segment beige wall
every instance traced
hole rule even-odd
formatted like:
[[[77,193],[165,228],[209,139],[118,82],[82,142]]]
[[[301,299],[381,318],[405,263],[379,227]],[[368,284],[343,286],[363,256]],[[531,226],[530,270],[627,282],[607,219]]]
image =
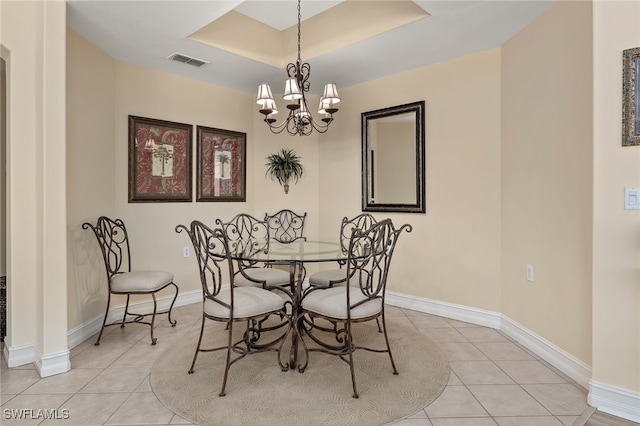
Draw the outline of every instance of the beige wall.
[[[24,4],[1,2],[0,40],[7,51],[9,95],[7,107],[10,112],[8,119],[7,150],[8,209],[7,214],[8,227],[7,240],[7,269],[11,285],[7,288],[7,346],[14,345],[18,346],[33,343],[37,337],[37,312],[36,297],[37,267],[26,267],[19,259],[31,259],[36,246],[36,231],[32,224],[36,222],[35,186],[36,177],[34,161],[36,140],[35,127],[29,124],[35,117],[35,105],[30,103],[20,103],[15,101],[18,97],[37,98],[33,82],[36,77],[36,57],[27,55],[26,51],[33,49],[37,42],[37,34],[26,28],[24,22],[19,24],[17,19],[10,19],[21,15],[35,27],[39,27],[40,21],[38,15],[43,7],[35,4]],[[15,143],[14,129],[25,129],[19,133],[23,143]],[[20,301],[25,304],[20,309],[14,309]],[[31,283],[30,285],[18,286],[13,283]],[[20,236],[16,235],[19,229],[24,229]]]
[[[398,255],[393,290],[415,295],[494,310],[499,307],[499,89],[499,49],[490,51],[373,84],[375,88],[397,87],[397,80],[403,80],[404,95],[386,103],[365,98],[368,87],[344,89],[343,96],[351,100],[340,113],[330,133],[303,138],[271,134],[254,109],[253,95],[229,90],[115,61],[114,159],[115,167],[115,213],[129,224],[133,245],[133,256],[137,268],[163,267],[173,271],[183,292],[197,290],[199,286],[193,260],[182,258],[182,247],[189,244],[185,237],[174,233],[174,225],[196,218],[211,222],[217,217],[228,218],[241,211],[248,211],[260,216],[268,211],[286,207],[309,213],[307,233],[311,239],[322,233],[335,234],[341,216],[357,214],[360,210],[360,112],[415,100],[413,87],[405,81],[428,82],[420,99],[427,99],[427,199],[433,201],[434,209],[426,215],[395,215],[396,221],[413,223],[415,232],[402,238],[405,255]],[[247,180],[248,195],[246,203],[127,203],[127,114],[247,132]],[[280,186],[264,177],[264,158],[281,147],[293,148],[302,157],[306,175],[286,196]],[[459,127],[456,112],[460,108],[448,90],[466,96],[466,113],[476,136],[472,141],[464,133],[453,134]],[[77,41],[68,45],[80,69],[84,60],[100,63],[93,58],[97,53],[84,52],[84,42]],[[78,181],[90,170],[82,170],[83,155],[77,155]],[[323,158],[323,151],[348,152],[338,158]],[[82,322],[90,319],[89,313],[77,312],[72,316]],[[85,217],[79,215],[69,228],[76,229]],[[428,155],[432,154],[445,160],[430,164]],[[427,276],[417,264],[427,258]],[[317,193],[328,194],[328,201],[320,208],[323,197]],[[451,276],[449,267],[462,273]],[[341,146],[344,139],[350,140],[349,146]],[[460,199],[460,191],[468,195],[467,199]],[[73,90],[85,93],[80,86]]]
[[[272,213],[280,209],[287,208],[297,212],[307,212],[307,219],[305,223],[305,232],[310,239],[318,239],[321,220],[320,214],[321,210],[318,197],[319,186],[325,181],[326,177],[320,174],[321,170],[319,166],[319,150],[322,143],[321,135],[314,133],[307,137],[291,136],[285,132],[280,134],[272,134],[263,120],[264,116],[258,113],[254,95],[251,94],[246,114],[253,118],[252,137],[253,147],[253,177],[252,184],[254,188],[252,195],[254,212],[256,216],[261,217],[267,212]],[[275,181],[265,178],[266,164],[266,157],[283,148],[293,149],[300,158],[304,168],[304,174],[297,184],[291,184],[289,194],[285,194],[283,188]],[[279,123],[287,111],[280,95],[275,95],[276,101],[282,110],[277,116]],[[319,97],[309,96],[308,105],[318,105]],[[281,86],[273,89],[278,92],[284,88],[284,72]],[[332,174],[336,174],[338,170],[327,171]]]
[[[356,216],[361,210],[361,145],[360,116],[362,112],[421,100],[425,100],[426,164],[426,214],[374,214],[379,218],[390,216],[397,224],[410,223],[414,229],[413,233],[401,236],[391,271],[390,290],[431,299],[495,311],[500,308],[500,48],[483,52],[341,90],[344,101],[333,128],[320,138],[320,179],[321,231],[326,234],[336,233],[342,216]]]
[[[115,152],[116,140],[114,127],[115,81],[115,61],[71,30],[67,30],[67,173],[68,279],[69,328],[73,329],[95,317],[104,314],[106,300],[105,273],[97,243],[92,232],[81,227],[85,221],[95,223],[96,218],[101,215],[113,216],[115,212]]]
[[[587,2],[557,2],[530,25],[502,46],[502,151],[502,301],[501,312],[525,327],[550,341],[587,364],[591,363],[591,232],[592,206],[592,53],[591,4]],[[526,281],[526,265],[534,265],[534,283]]]
[[[4,58],[4,49],[0,53],[0,276],[5,276],[7,271],[6,266],[6,200],[6,154],[6,131],[7,127],[6,114],[7,89],[6,82],[6,62]]]
[[[259,217],[282,207],[309,213],[306,231],[310,238],[318,238],[318,190],[317,137],[293,138],[287,134],[273,135],[262,121],[255,107],[254,95],[215,86],[115,61],[69,29],[68,55],[69,141],[69,239],[69,305],[70,329],[102,315],[106,298],[102,261],[91,232],[82,230],[81,224],[103,214],[123,218],[131,236],[133,262],[136,269],[163,268],[173,272],[182,294],[200,289],[195,259],[182,257],[182,247],[191,245],[185,234],[175,234],[176,224],[187,224],[194,218],[213,224],[216,218],[229,219],[239,212],[250,212]],[[247,133],[247,202],[128,203],[128,114],[185,123],[193,125],[193,175],[196,176],[196,126],[200,125],[243,132]],[[294,148],[303,161],[305,175],[286,195],[278,184],[264,178],[266,156],[284,147]],[[115,298],[113,304],[123,303],[122,299]],[[90,162],[90,158],[101,159],[98,163]]]
[[[251,135],[252,119],[251,108],[253,99],[251,95],[128,64],[117,61],[115,71],[115,112],[114,116],[115,142],[115,203],[117,216],[123,219],[127,225],[132,246],[132,260],[134,269],[163,269],[172,271],[182,292],[194,291],[200,288],[195,259],[182,257],[182,247],[192,245],[185,233],[178,234],[173,230],[177,224],[189,224],[191,220],[196,219],[212,224],[217,217],[228,218],[240,211],[253,211],[253,147],[254,141]],[[248,166],[247,170],[248,192],[247,203],[128,203],[128,114],[194,125],[194,134],[192,142],[192,162],[194,177],[196,172],[196,150],[195,125],[232,130],[247,133],[247,150]]]
[[[594,113],[594,151],[593,290],[593,380],[637,392],[640,390],[640,211],[623,210],[624,187],[640,187],[640,146],[621,147],[622,65],[622,50],[640,47],[640,2],[596,1],[593,13],[594,43],[593,109]]]
[[[9,280],[7,318],[7,346],[12,350],[24,349],[36,355],[36,363],[40,365],[41,357],[55,357],[67,351],[66,258],[65,98],[65,36],[66,26],[65,3],[60,1],[46,2],[0,2],[0,41],[8,57],[8,105],[9,117],[7,141],[8,219],[7,251]]]
[[[199,290],[199,279],[194,259],[182,258],[182,247],[191,245],[185,234],[175,234],[175,225],[197,219],[213,224],[216,218],[228,219],[240,212],[252,212],[260,217],[274,206],[313,211],[317,209],[316,185],[309,176],[317,175],[317,166],[311,162],[316,148],[306,140],[307,144],[299,147],[298,152],[303,158],[307,174],[286,196],[280,186],[264,179],[264,157],[282,146],[289,146],[290,136],[273,136],[260,126],[256,137],[252,131],[254,123],[253,95],[222,88],[119,62],[108,57],[75,33],[69,31],[68,55],[69,61],[69,192],[70,270],[69,295],[71,327],[80,325],[102,315],[106,298],[102,261],[91,232],[81,230],[81,224],[103,214],[123,218],[131,236],[133,264],[135,269],[163,268],[173,272],[182,294]],[[193,175],[196,175],[196,125],[247,132],[247,201],[243,203],[192,202],[188,203],[128,203],[128,114],[193,124]],[[97,164],[89,163],[88,158],[101,159]],[[115,298],[113,304],[120,304],[124,300]]]

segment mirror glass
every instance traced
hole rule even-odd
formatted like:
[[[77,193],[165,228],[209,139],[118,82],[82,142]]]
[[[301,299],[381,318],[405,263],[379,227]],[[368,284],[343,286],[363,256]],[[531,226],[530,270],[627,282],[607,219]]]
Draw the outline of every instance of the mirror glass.
[[[362,113],[362,211],[425,213],[424,172],[425,165],[424,154],[424,101],[411,103]]]

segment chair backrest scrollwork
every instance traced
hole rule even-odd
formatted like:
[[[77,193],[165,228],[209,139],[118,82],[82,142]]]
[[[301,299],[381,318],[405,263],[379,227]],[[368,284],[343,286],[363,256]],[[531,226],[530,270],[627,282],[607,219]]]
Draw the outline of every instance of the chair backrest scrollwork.
[[[88,222],[82,224],[83,229],[91,228],[98,242],[103,258],[109,283],[114,275],[131,271],[131,257],[127,231],[124,222],[120,219],[112,219],[105,216],[100,216],[95,225]]]
[[[267,223],[247,214],[241,213],[228,222],[224,222],[220,219],[216,219],[216,225],[222,229],[228,241],[228,249],[233,253],[239,256],[245,257],[246,260],[238,263],[242,267],[246,267],[257,263],[249,258],[260,252],[269,253],[269,241],[270,235]]]
[[[349,293],[347,290],[347,302],[352,309],[374,298],[384,299],[389,268],[399,235],[404,231],[412,232],[412,225],[405,224],[397,230],[390,219],[384,219],[365,229],[354,228],[349,239],[347,268],[348,286],[353,287],[357,285],[365,298],[351,304]]]
[[[354,230],[367,230],[377,223],[377,221],[374,216],[368,213],[362,213],[352,218],[344,217],[341,222],[340,233],[340,241],[341,247],[344,253],[347,253],[349,248],[349,244]]]
[[[224,283],[232,283],[233,275],[233,264],[229,261],[228,250],[228,242],[221,228],[212,229],[199,221],[195,220],[191,222],[189,229],[184,225],[178,225],[174,230],[178,233],[185,231],[191,240],[195,256],[197,260],[202,287],[204,297],[212,299],[220,303],[216,298],[220,291]],[[223,280],[226,270],[229,274],[229,280]]]
[[[284,209],[272,215],[266,214],[264,220],[268,225],[270,233],[270,237],[281,243],[287,244],[300,239],[306,240],[304,233],[304,227],[307,213],[300,215],[288,209]]]

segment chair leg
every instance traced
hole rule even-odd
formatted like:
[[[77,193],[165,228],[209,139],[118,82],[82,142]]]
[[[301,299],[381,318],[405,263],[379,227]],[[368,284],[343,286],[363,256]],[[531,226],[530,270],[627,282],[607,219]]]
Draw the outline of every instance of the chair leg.
[[[225,368],[222,387],[219,396],[222,397],[226,395],[225,390],[230,366],[230,362],[232,347],[232,339],[233,325],[233,321],[229,321],[228,326],[228,334],[227,355]]]
[[[192,363],[190,370],[189,369],[188,374],[192,374],[194,372],[194,368],[198,354],[199,353],[202,340],[205,323],[206,317],[205,319],[204,313],[202,317],[201,329],[199,338],[197,346]]]
[[[126,303],[122,320],[121,327],[122,328],[126,327],[125,326],[126,318],[128,314],[128,308],[130,299],[130,295],[127,295]]]
[[[385,316],[383,310],[382,317],[382,322],[384,333],[385,341],[392,366],[394,375],[398,375],[399,373],[394,362],[391,350],[389,343],[386,326]]]
[[[153,305],[153,311],[151,319],[150,329],[151,339],[151,345],[156,345],[158,339],[154,337],[154,326],[157,309],[157,302],[156,298],[155,293],[152,293]]]
[[[103,324],[98,337],[97,340],[94,345],[97,346],[100,344],[101,337],[106,326],[107,319],[110,305],[111,294],[109,291],[108,296],[107,303]]]
[[[350,321],[347,321],[345,325],[346,325],[346,333],[345,342],[347,346],[349,361],[351,375],[353,388],[353,398],[360,398],[357,392],[355,376],[355,372],[353,360],[353,344],[352,339],[351,326]]]
[[[168,310],[168,319],[173,328],[174,327],[175,327],[177,323],[177,321],[172,319],[171,317],[172,309],[177,299],[179,290],[177,285],[176,284],[172,282],[173,287],[174,286],[176,291],[172,302]]]

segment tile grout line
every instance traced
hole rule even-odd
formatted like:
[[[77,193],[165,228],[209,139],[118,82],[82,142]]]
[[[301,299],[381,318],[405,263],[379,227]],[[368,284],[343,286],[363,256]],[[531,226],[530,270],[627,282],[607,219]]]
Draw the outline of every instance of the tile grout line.
[[[555,417],[551,411],[542,402],[537,399],[532,395],[517,381],[510,376],[496,364],[495,360],[492,359],[472,342],[471,342],[478,350],[492,362],[492,364],[510,378],[513,382],[513,384],[494,384],[490,386],[511,386],[516,385],[523,391],[528,395],[534,399],[537,403],[547,411],[548,415],[544,415],[544,417]],[[495,419],[493,414],[491,414],[487,408],[476,398],[479,404],[480,404],[496,423],[498,423]],[[467,388],[471,394],[475,397],[475,395],[471,390]],[[531,416],[521,416],[524,417],[533,417]],[[485,343],[490,343],[488,342],[482,342]],[[502,416],[496,416],[499,417],[504,417]],[[520,417],[519,415],[515,417]]]
[[[461,333],[464,343],[470,344],[491,362],[500,372],[504,374],[511,380],[530,397],[544,408],[550,414],[543,417],[551,417],[563,424],[562,420],[559,417],[564,415],[555,415],[540,401],[533,395],[527,391],[524,387],[527,383],[520,383],[511,376],[501,367],[496,363],[501,360],[493,360],[484,352],[478,346],[478,344],[485,343],[501,343],[499,342],[470,341],[470,339]],[[424,313],[419,313],[415,315],[409,315],[406,310],[401,308],[399,311],[394,310],[394,313],[399,312],[402,313],[391,316],[387,316],[387,318],[395,317],[401,320],[409,320],[416,330],[422,332],[425,327],[420,327],[417,326],[415,321],[424,316],[444,319],[450,328],[459,332],[460,328],[484,328],[482,327],[467,327],[457,326],[448,321],[446,318]],[[105,367],[98,368],[102,371],[87,383],[83,385],[75,392],[71,394],[60,406],[64,406],[70,399],[77,395],[105,371],[110,368],[130,350],[140,343],[148,334],[142,334],[139,338],[133,342],[130,346],[123,348],[121,353]],[[567,379],[566,375],[561,374],[554,368],[546,363],[538,357],[531,353],[516,342],[496,330],[499,333],[509,342],[515,345],[533,358],[532,360],[549,369],[555,374],[559,375],[563,382],[561,383],[532,383],[535,384],[547,384],[551,385],[560,384],[569,384],[575,386],[578,384]],[[450,374],[455,375],[459,383],[454,385],[446,384],[443,390],[448,387],[457,386],[463,386],[484,411],[485,415],[477,417],[491,418],[494,423],[499,424],[496,419],[504,416],[493,416],[471,391],[468,385],[450,368]],[[107,425],[109,421],[113,419],[116,414],[131,397],[138,392],[135,391],[143,384],[145,380],[150,380],[150,372],[129,392],[121,392],[128,394],[124,400],[107,418],[102,424]],[[189,334],[192,328],[198,326],[198,321],[196,318],[191,325],[191,320],[186,320],[187,330],[181,331],[179,335],[183,337]],[[162,424],[171,425],[173,421],[177,421],[183,418],[171,410],[167,410],[172,414],[167,423]],[[428,405],[420,409],[429,424],[433,424],[433,418],[428,415],[427,411]],[[17,395],[21,395],[36,384],[40,382],[41,378],[24,389]],[[81,350],[74,354],[74,358],[81,354],[93,345],[89,344]],[[6,361],[2,356],[3,368],[2,372],[10,370],[6,365]],[[588,411],[592,407],[588,407],[581,415],[580,417],[584,416]],[[115,332],[117,328],[112,328],[110,332],[103,337]],[[505,384],[490,384],[486,386],[499,386]],[[456,417],[437,417],[434,419],[451,418]],[[444,327],[426,327],[430,329],[437,328],[446,328]],[[512,416],[515,417],[537,417],[535,416]],[[489,330],[494,330],[489,327],[483,327]],[[568,417],[575,417],[575,415],[566,415]],[[150,392],[154,395],[153,388]],[[184,422],[189,422],[185,418]],[[577,387],[582,390],[582,387]]]

